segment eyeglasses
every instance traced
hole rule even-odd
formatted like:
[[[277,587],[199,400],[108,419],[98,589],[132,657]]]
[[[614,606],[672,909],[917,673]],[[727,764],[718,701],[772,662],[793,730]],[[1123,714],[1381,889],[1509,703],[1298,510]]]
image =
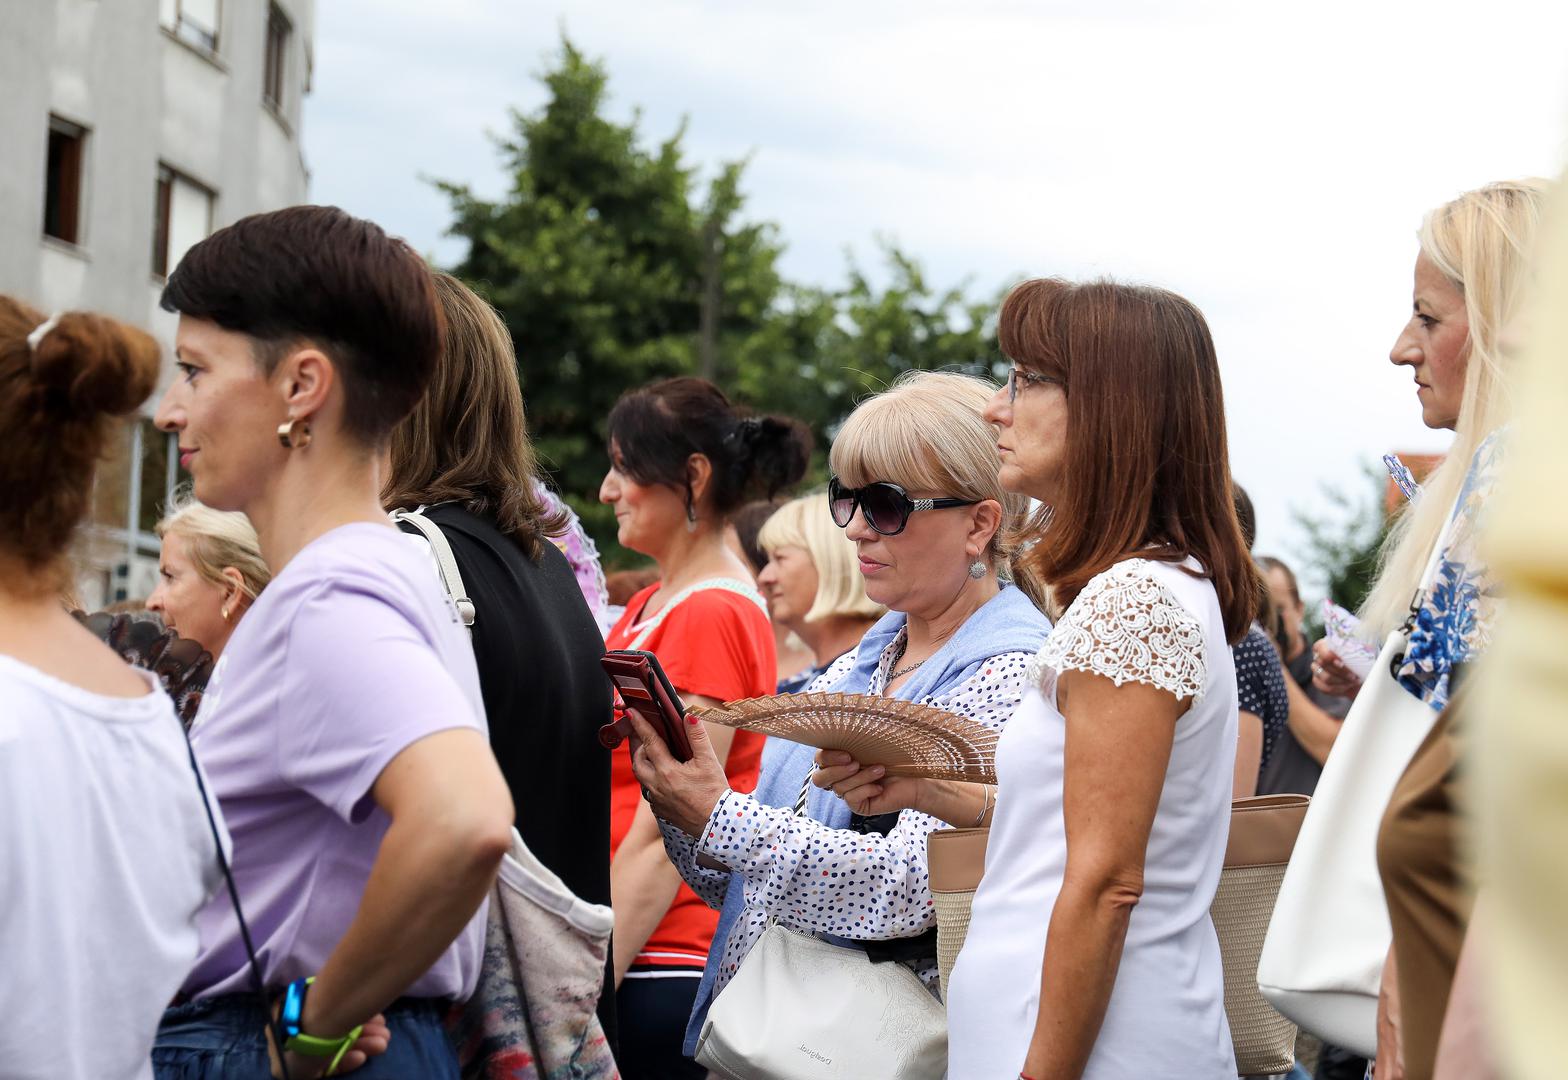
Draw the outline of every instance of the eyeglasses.
[[[1064,380],[1051,376],[1037,374],[1021,370],[1015,366],[1009,370],[1006,384],[1009,403],[1015,402],[1020,388],[1019,383],[1021,379],[1026,386],[1037,384],[1053,384],[1065,386]]]
[[[854,517],[857,507],[863,512],[867,523],[877,533],[884,536],[896,535],[905,530],[911,512],[974,505],[980,501],[954,498],[911,499],[903,488],[890,482],[875,482],[859,488],[847,488],[835,477],[829,481],[828,492],[831,516],[838,527],[846,529]]]

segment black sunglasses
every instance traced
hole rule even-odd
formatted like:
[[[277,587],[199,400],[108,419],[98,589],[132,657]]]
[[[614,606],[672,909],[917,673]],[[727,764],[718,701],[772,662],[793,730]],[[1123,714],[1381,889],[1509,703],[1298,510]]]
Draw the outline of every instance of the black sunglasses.
[[[890,482],[875,482],[859,488],[847,488],[834,476],[828,486],[831,516],[838,527],[847,528],[855,514],[857,507],[863,512],[867,523],[877,533],[884,536],[896,535],[905,530],[911,512],[974,505],[980,501],[954,498],[911,499],[903,488]]]

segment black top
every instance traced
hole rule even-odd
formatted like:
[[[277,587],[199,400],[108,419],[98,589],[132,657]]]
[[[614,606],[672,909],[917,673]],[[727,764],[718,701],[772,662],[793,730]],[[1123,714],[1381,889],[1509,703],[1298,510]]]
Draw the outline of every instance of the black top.
[[[1268,765],[1278,738],[1286,730],[1289,712],[1289,701],[1284,681],[1285,676],[1279,655],[1272,642],[1260,627],[1254,624],[1243,639],[1232,648],[1238,686],[1239,709],[1258,716],[1262,720],[1263,738],[1260,771]]]
[[[600,665],[605,645],[566,557],[546,541],[539,561],[532,561],[491,522],[449,502],[425,511],[447,539],[475,612],[472,638],[491,744],[514,801],[517,827],[531,851],[579,897],[598,904],[610,904],[610,757],[597,738],[599,728],[612,720],[611,686]],[[419,535],[414,525],[401,524],[402,531]]]

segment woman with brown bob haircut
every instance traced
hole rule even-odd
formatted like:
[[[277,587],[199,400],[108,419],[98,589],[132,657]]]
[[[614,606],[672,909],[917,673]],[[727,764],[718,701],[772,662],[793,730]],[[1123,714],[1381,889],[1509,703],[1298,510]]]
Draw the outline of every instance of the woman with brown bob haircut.
[[[1233,509],[1219,371],[1206,323],[1192,303],[1163,290],[1099,281],[1032,280],[1015,287],[1000,312],[1000,348],[1016,365],[986,412],[998,426],[1002,485],[1041,501],[1026,562],[1050,587],[1056,619],[1018,710],[1002,732],[997,753],[998,786],[984,878],[974,899],[971,928],[949,982],[950,1077],[1016,1076],[1118,1078],[1166,1075],[1177,1061],[1184,1077],[1217,1080],[1236,1076],[1216,934],[1208,914],[1223,862],[1237,734],[1237,689],[1229,644],[1244,636],[1262,590]],[[950,822],[973,821],[984,794],[976,787],[966,807],[947,799]]]

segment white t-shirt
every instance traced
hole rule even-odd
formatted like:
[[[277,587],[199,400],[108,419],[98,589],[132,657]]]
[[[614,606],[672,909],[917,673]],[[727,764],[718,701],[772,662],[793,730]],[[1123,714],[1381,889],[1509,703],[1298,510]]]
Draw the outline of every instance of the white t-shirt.
[[[151,1077],[150,1052],[159,1019],[197,956],[196,913],[222,881],[211,833],[174,706],[151,673],[134,669],[148,683],[149,693],[133,699],[102,696],[68,684],[0,654],[0,1018],[0,1073],[10,1080],[144,1080]]]
[[[1078,670],[1155,685],[1193,703],[1176,721],[1174,743],[1146,852],[1143,895],[1133,910],[1108,1008],[1083,1075],[1086,1080],[1179,1076],[1186,1080],[1234,1080],[1236,1069],[1224,1005],[1223,966],[1209,911],[1220,876],[1227,839],[1238,717],[1234,668],[1214,588],[1171,564],[1131,558],[1092,578],[1054,628],[1037,660],[1036,678],[1000,738],[997,751],[998,792],[983,878],[973,903],[970,929],[948,985],[950,1079],[981,1080],[1019,1075],[1036,1024],[1048,925],[1062,884],[1067,854],[1063,803],[1065,719],[1056,707],[1056,679],[1061,671]]]

